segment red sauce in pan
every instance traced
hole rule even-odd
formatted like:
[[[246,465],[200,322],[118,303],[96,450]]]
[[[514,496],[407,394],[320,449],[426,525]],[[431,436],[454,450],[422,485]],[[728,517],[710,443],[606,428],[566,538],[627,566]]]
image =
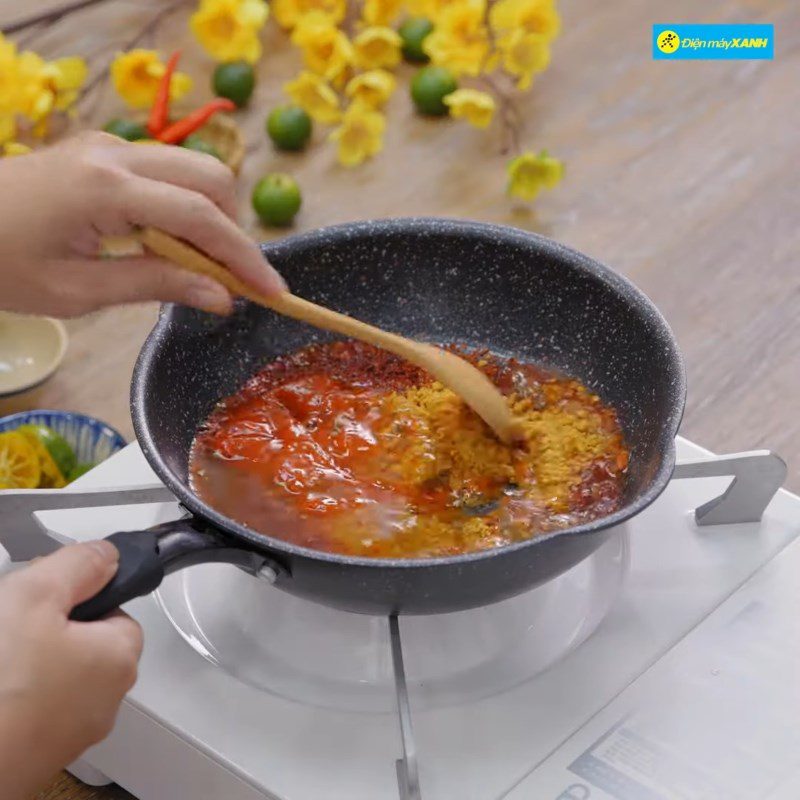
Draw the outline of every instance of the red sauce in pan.
[[[500,545],[607,514],[618,508],[628,456],[615,413],[577,382],[532,366],[476,352],[459,351],[482,369],[530,417],[532,434],[527,448],[514,453],[493,440],[480,419],[421,370],[388,353],[365,344],[348,341],[313,346],[278,359],[261,370],[236,394],[221,401],[196,436],[189,465],[193,490],[212,507],[255,530],[310,548],[375,557],[420,557],[452,554]],[[581,467],[571,478],[561,479],[561,462],[541,462],[564,439],[563,454],[579,453]],[[474,473],[446,448],[461,447],[461,425],[469,438],[468,458],[478,454]],[[584,428],[593,448],[581,453]],[[445,428],[456,433],[446,440],[439,435]]]

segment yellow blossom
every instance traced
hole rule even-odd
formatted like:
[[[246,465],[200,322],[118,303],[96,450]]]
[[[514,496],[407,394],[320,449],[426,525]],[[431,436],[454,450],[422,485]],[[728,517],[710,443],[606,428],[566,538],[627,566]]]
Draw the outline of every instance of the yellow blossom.
[[[16,137],[17,131],[16,117],[20,110],[20,86],[15,46],[11,42],[7,42],[0,33],[0,145],[11,141]]]
[[[48,63],[45,72],[45,76],[51,83],[53,90],[57,93],[56,102],[56,109],[64,110],[70,107],[78,97],[78,91],[83,85],[88,75],[88,68],[85,60],[79,57],[65,57]]]
[[[56,100],[56,93],[52,91],[44,75],[45,63],[38,55],[32,52],[26,52],[21,54],[19,58],[20,100],[19,111],[32,121],[38,121],[44,118],[54,109]]]
[[[449,108],[451,116],[455,118],[464,118],[472,125],[479,128],[485,128],[491,123],[496,107],[495,101],[491,94],[467,88],[465,89],[458,89],[444,97],[443,101]]]
[[[254,64],[261,56],[261,45],[258,33],[267,20],[269,10],[265,0],[201,0],[199,8],[190,17],[190,28],[195,37],[212,58],[218,61],[244,60]]]
[[[539,34],[549,41],[556,37],[560,29],[560,19],[555,7],[555,0],[498,0],[492,6],[489,13],[490,26],[499,37],[516,32],[535,34]]]
[[[341,125],[330,134],[330,139],[338,142],[338,156],[340,163],[346,166],[354,166],[373,156],[383,148],[383,135],[386,125],[384,116],[380,113],[359,102],[355,102],[348,107],[342,119]]]
[[[48,118],[53,110],[66,110],[73,104],[87,75],[87,68],[84,60],[76,57],[63,58],[48,63],[34,52],[28,51],[18,54],[15,45],[7,40],[0,33],[0,143],[12,142],[16,135],[17,116],[25,117],[34,124],[33,131],[37,136],[45,134]]]
[[[345,94],[354,101],[358,101],[369,107],[377,109],[384,105],[396,88],[396,79],[392,74],[384,70],[372,70],[359,74],[350,80],[345,89]]]
[[[16,134],[16,128],[15,115],[20,112],[21,102],[20,92],[21,84],[16,47],[14,43],[8,40],[0,32],[0,143],[13,139]]]
[[[11,141],[15,138],[17,131],[16,123],[14,114],[9,112],[0,112],[0,145]]]
[[[346,0],[272,0],[271,6],[276,20],[281,26],[287,29],[293,29],[306,15],[316,12],[327,16],[332,24],[338,24],[343,20],[346,12]]]
[[[18,156],[27,154],[33,151],[32,149],[26,145],[19,142],[12,141],[4,143],[3,147],[3,155],[6,157]]]
[[[533,200],[543,189],[555,187],[563,178],[564,170],[563,162],[548,155],[547,151],[543,150],[537,155],[529,151],[511,160],[507,167],[508,180],[507,191],[509,195],[529,201]]]
[[[378,26],[372,26],[365,29],[358,34],[354,40],[356,64],[363,69],[368,70],[395,66],[400,62],[402,41],[399,34],[391,28]]]
[[[77,98],[79,89],[85,81],[88,71],[84,60],[77,57],[59,59],[48,63],[33,52],[26,51],[20,55],[18,62],[20,86],[20,102],[19,111],[33,122],[38,123],[44,120],[54,109],[64,110],[70,107]]]
[[[363,21],[369,26],[389,26],[397,17],[403,5],[403,0],[365,0],[362,13]]]
[[[486,5],[485,0],[461,0],[443,9],[433,31],[424,40],[423,49],[430,57],[433,63],[445,67],[457,74],[479,75],[489,53],[489,43],[488,32],[484,22]]]
[[[111,66],[111,76],[114,87],[121,98],[132,108],[147,108],[153,104],[161,78],[166,69],[155,50],[134,49],[117,55]],[[172,100],[177,100],[184,96],[191,88],[192,82],[188,75],[177,72],[173,74],[170,86],[170,96]]]
[[[332,124],[338,122],[341,118],[338,96],[324,80],[314,73],[304,71],[294,80],[286,83],[283,88],[285,92],[295,104],[303,109],[316,121],[325,124]]]
[[[295,29],[291,41],[302,49],[306,68],[332,82],[342,81],[354,59],[353,47],[345,33],[336,27],[327,16],[318,12],[312,12],[304,17]]]
[[[520,90],[527,90],[532,83],[533,75],[544,71],[550,63],[550,48],[547,40],[542,34],[528,33],[520,30],[512,33],[502,39],[499,44],[499,56],[505,71],[519,79],[517,85]]]

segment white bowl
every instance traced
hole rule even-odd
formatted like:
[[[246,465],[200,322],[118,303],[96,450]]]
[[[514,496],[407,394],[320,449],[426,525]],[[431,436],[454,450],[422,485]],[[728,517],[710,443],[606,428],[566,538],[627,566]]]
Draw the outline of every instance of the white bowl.
[[[29,389],[44,381],[54,373],[63,360],[67,347],[68,337],[64,324],[55,319],[0,312],[0,396],[12,394]]]

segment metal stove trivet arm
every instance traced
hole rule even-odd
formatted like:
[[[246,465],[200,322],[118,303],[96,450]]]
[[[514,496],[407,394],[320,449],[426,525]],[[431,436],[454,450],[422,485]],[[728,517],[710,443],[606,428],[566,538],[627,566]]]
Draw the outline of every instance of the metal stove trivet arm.
[[[35,517],[36,512],[54,510],[92,508],[168,502],[176,500],[171,492],[161,483],[150,485],[97,490],[55,489],[0,490],[0,543],[7,550],[13,562],[26,561],[55,551],[62,545],[44,530]]]
[[[174,496],[161,483],[144,486],[97,490],[46,489],[36,490],[0,490],[0,542],[8,551],[13,561],[24,561],[53,551],[60,546],[37,522],[35,513],[41,511],[166,502],[174,500]],[[730,524],[759,521],[766,507],[785,480],[787,469],[785,462],[774,452],[761,450],[700,459],[677,463],[673,475],[674,479],[731,476],[733,480],[723,494],[696,508],[695,517],[698,525]]]
[[[403,657],[398,615],[390,615],[389,621],[390,638],[401,736],[403,753],[403,758],[396,760],[396,767],[400,800],[421,800],[416,753]]]
[[[677,463],[673,475],[674,479],[732,476],[732,480],[725,492],[695,509],[694,515],[697,526],[705,526],[756,522],[760,521],[767,506],[784,482],[787,474],[787,465],[776,453],[765,450],[718,456]]]

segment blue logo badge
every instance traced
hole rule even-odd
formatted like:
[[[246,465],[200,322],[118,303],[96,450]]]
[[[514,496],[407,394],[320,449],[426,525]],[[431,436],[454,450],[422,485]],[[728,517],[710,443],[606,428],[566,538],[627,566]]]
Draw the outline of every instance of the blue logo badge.
[[[652,41],[652,55],[655,60],[716,60],[723,59],[770,60],[774,58],[774,26],[770,24],[653,24]]]

